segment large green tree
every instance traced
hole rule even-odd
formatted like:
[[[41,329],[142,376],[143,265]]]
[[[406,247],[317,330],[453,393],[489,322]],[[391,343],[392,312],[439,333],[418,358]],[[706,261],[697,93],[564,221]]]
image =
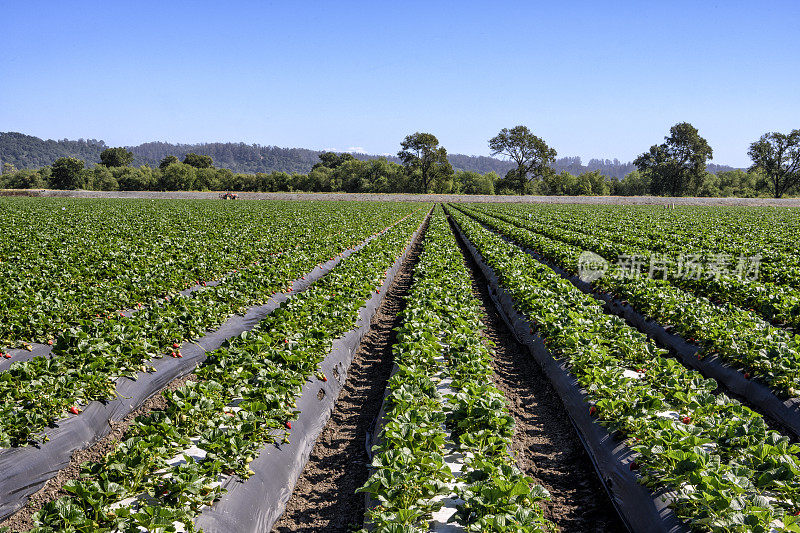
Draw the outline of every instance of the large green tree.
[[[760,170],[766,175],[771,187],[771,191],[775,198],[780,198],[791,189],[800,183],[800,129],[796,129],[788,134],[773,132],[762,135],[759,140],[751,144],[748,153],[754,164],[750,167],[751,171]]]
[[[535,135],[525,126],[520,125],[510,129],[504,127],[496,136],[489,140],[489,146],[492,151],[492,156],[503,155],[514,161],[518,167],[511,173],[507,174],[506,181],[512,181],[520,194],[524,194],[526,184],[529,180],[541,178],[552,173],[551,165],[555,160],[557,153],[555,149],[549,147],[545,141]]]
[[[159,184],[157,178],[149,167],[142,167],[138,168],[132,167],[122,167],[112,169],[111,171],[118,183],[120,190],[133,190],[137,191],[152,190],[158,189]]]
[[[209,156],[205,155],[201,155],[193,153],[188,153],[184,158],[183,163],[196,168],[213,168],[213,159]]]
[[[619,196],[642,196],[648,194],[650,190],[650,182],[648,176],[636,170],[629,173],[622,179],[613,183],[612,194]]]
[[[407,136],[401,144],[402,150],[397,154],[409,175],[418,174],[423,192],[427,193],[435,179],[444,180],[453,174],[453,169],[447,158],[446,148],[440,146],[437,138],[429,133],[417,132]]]
[[[160,170],[165,170],[168,166],[174,163],[178,163],[179,161],[178,157],[174,155],[167,155],[160,161],[159,166]]]
[[[454,179],[456,187],[456,192],[460,194],[474,194],[489,195],[494,194],[494,178],[497,174],[489,173],[482,175],[478,172],[470,171],[460,171],[455,174]]]
[[[192,190],[195,184],[196,172],[195,168],[187,164],[178,163],[170,165],[162,172],[159,183],[159,187],[163,190],[170,191],[183,191]]]
[[[101,164],[106,167],[125,167],[130,165],[134,158],[134,154],[126,149],[121,147],[117,147],[113,148],[109,148],[102,151],[100,155]]]
[[[706,168],[707,160],[713,159],[713,152],[706,139],[700,136],[697,129],[688,122],[682,122],[671,127],[669,136],[665,137],[665,142],[659,145],[652,145],[649,151],[639,156],[634,162],[638,170],[649,177],[651,193],[658,195],[681,196],[687,194],[691,186],[702,182]]]
[[[76,158],[66,157],[61,157],[54,162],[51,168],[51,173],[50,184],[55,189],[77,189],[81,187],[82,183],[82,172],[85,166],[84,161]]]
[[[324,152],[319,155],[320,162],[314,164],[311,170],[323,167],[331,169],[335,169],[346,162],[355,160],[355,157],[349,153],[338,154],[334,152]]]

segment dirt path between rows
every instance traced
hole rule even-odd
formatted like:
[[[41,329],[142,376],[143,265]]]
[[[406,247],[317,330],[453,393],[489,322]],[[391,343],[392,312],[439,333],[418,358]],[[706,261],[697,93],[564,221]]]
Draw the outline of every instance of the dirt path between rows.
[[[519,467],[551,493],[551,501],[542,504],[546,517],[555,523],[562,533],[579,533],[594,532],[613,533],[626,531],[601,483],[585,450],[577,435],[557,394],[540,368],[527,351],[516,339],[498,313],[489,295],[486,279],[461,241],[457,237],[468,268],[471,272],[474,295],[480,300],[486,337],[495,344],[493,365],[495,385],[505,394],[509,409],[516,422],[516,430],[512,445]]]
[[[369,461],[365,446],[365,437],[381,406],[385,388],[393,365],[392,346],[397,338],[393,330],[401,324],[399,314],[406,306],[405,299],[411,287],[413,270],[422,249],[426,223],[372,320],[371,325],[351,363],[346,383],[339,395],[332,416],[318,438],[307,463],[282,516],[275,525],[273,533],[308,532],[345,533],[361,527],[364,514],[364,494],[354,492],[367,481]]]

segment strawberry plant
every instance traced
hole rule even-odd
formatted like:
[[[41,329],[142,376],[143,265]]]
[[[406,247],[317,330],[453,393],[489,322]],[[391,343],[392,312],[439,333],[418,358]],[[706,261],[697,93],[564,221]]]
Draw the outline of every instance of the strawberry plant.
[[[780,325],[800,326],[800,289],[790,286],[768,281],[753,280],[733,275],[739,256],[754,254],[753,243],[739,248],[736,254],[730,254],[728,272],[722,270],[716,275],[686,275],[687,267],[677,268],[680,256],[697,262],[704,272],[714,272],[713,268],[724,268],[724,264],[714,267],[714,261],[719,261],[720,254],[719,249],[701,249],[664,245],[663,241],[637,246],[640,241],[619,230],[604,230],[591,225],[584,220],[581,230],[577,231],[566,222],[554,224],[548,220],[539,222],[538,217],[521,217],[522,211],[495,208],[481,211],[502,220],[544,236],[586,250],[595,252],[613,263],[624,263],[627,258],[637,258],[648,273],[651,264],[658,265],[665,255],[669,258],[666,266],[653,271],[655,276],[668,280],[669,284],[713,302],[729,303],[744,309],[750,309],[756,315]]]
[[[698,343],[703,351],[699,355],[714,353],[733,367],[755,375],[778,394],[787,397],[797,397],[800,393],[800,336],[782,328],[773,326],[752,312],[727,304],[715,304],[705,298],[698,297],[675,286],[664,280],[641,276],[628,276],[612,264],[606,274],[593,283],[599,291],[616,295],[618,299],[627,301],[639,312],[658,321],[661,325],[670,327],[689,341]],[[564,242],[552,239],[497,218],[468,209],[461,208],[465,213],[518,244],[573,273],[578,272],[578,258],[582,249]]]
[[[734,257],[759,253],[762,257],[759,279],[777,286],[800,288],[800,259],[795,252],[795,244],[800,236],[797,223],[797,208],[780,209],[743,207],[682,207],[671,211],[649,206],[538,205],[535,209],[518,205],[495,205],[488,212],[510,215],[532,223],[601,237],[605,240],[669,255],[698,255],[712,261],[712,254],[721,253]]]
[[[272,254],[291,249],[306,239],[364,226],[364,238],[396,220],[396,207],[407,214],[413,207],[400,204],[389,210],[375,204],[327,204],[323,202],[246,202],[234,204],[203,200],[118,200],[2,197],[0,202],[0,276],[0,346],[17,346],[26,341],[44,342],[86,320],[119,315],[119,310],[135,308],[138,303],[149,304],[191,286],[214,280]]]
[[[665,489],[676,514],[698,531],[767,531],[779,524],[790,532],[800,529],[795,513],[800,507],[800,448],[776,431],[770,430],[761,416],[723,394],[714,394],[717,384],[680,365],[650,340],[615,316],[606,314],[598,302],[582,292],[519,247],[454,209],[450,213],[514,300],[515,307],[534,324],[534,333],[544,340],[552,354],[563,361],[586,393],[586,401],[595,408],[596,419],[637,452],[635,470],[641,482],[655,490]],[[647,372],[635,372],[645,367]]]
[[[166,406],[138,419],[119,443],[101,462],[83,464],[81,479],[70,485],[70,495],[47,505],[35,517],[35,532],[55,531],[74,518],[85,531],[135,531],[138,527],[194,530],[193,521],[203,506],[212,505],[233,475],[244,481],[253,474],[249,465],[267,444],[291,438],[291,420],[297,416],[294,406],[306,380],[314,379],[319,365],[331,349],[333,341],[356,325],[359,309],[374,292],[381,274],[389,268],[408,244],[411,233],[420,225],[425,212],[420,210],[342,261],[325,277],[262,320],[255,328],[229,341],[211,354],[196,371],[199,381],[190,382],[174,391],[164,393]]]
[[[426,234],[423,251],[414,273],[414,281],[393,351],[397,370],[388,383],[387,410],[372,464],[373,473],[360,491],[369,493],[377,504],[366,513],[366,521],[374,531],[427,531],[443,504],[442,496],[456,492],[462,501],[449,519],[469,531],[548,531],[553,525],[545,520],[536,502],[548,497],[547,492],[518,470],[509,451],[514,422],[508,413],[502,393],[492,385],[491,354],[483,339],[478,302],[473,298],[469,275],[460,251],[441,211],[437,209]],[[456,465],[445,458],[457,450],[466,457],[458,475],[454,476],[453,469]],[[452,391],[442,395],[442,386]]]
[[[67,415],[70,406],[82,406],[91,401],[113,399],[116,395],[115,381],[121,377],[134,379],[152,358],[168,356],[180,357],[180,351],[173,348],[176,339],[198,338],[236,313],[244,311],[247,307],[264,303],[273,293],[280,292],[290,280],[298,278],[325,260],[356,244],[371,234],[382,229],[381,224],[398,216],[390,208],[372,222],[378,226],[364,225],[360,228],[358,219],[340,227],[332,220],[318,219],[319,223],[329,224],[334,233],[319,232],[306,238],[293,252],[272,255],[227,275],[220,284],[182,296],[159,300],[130,317],[105,320],[87,319],[58,335],[53,348],[53,357],[14,363],[7,371],[0,373],[0,393],[6,399],[0,407],[0,448],[24,445],[36,440],[43,429]]]

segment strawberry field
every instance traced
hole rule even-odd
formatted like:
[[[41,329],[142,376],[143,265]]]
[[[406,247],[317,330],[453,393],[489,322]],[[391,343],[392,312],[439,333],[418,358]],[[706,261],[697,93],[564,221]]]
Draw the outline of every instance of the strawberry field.
[[[176,200],[0,199],[0,531],[75,532],[196,531],[625,531],[800,532],[800,303],[799,212],[788,208],[667,208],[629,206]]]

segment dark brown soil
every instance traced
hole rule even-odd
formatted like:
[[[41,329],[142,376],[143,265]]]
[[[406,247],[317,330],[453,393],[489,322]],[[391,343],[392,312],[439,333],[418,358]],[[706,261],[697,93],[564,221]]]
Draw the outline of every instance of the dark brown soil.
[[[47,481],[43,487],[31,496],[26,506],[0,523],[0,527],[7,526],[14,531],[26,531],[33,527],[32,516],[46,504],[61,497],[69,495],[60,488],[68,481],[78,479],[81,465],[88,461],[97,462],[113,449],[137,417],[154,410],[166,407],[166,401],[160,392],[147,400],[137,409],[129,414],[120,422],[109,422],[112,428],[110,433],[88,448],[74,452],[69,465]],[[171,381],[161,391],[175,390],[187,382],[196,380],[196,376],[192,374]]]
[[[365,510],[363,494],[354,492],[367,481],[369,461],[365,446],[366,434],[379,412],[385,389],[393,364],[391,348],[395,341],[394,328],[400,324],[399,314],[405,306],[405,298],[411,286],[413,270],[421,251],[422,231],[410,251],[371,322],[371,328],[364,338],[351,364],[345,385],[340,393],[331,417],[319,437],[283,514],[274,527],[273,532],[349,532],[361,526]]]
[[[463,244],[459,243],[472,276],[474,294],[481,303],[486,337],[494,343],[494,356],[495,384],[505,395],[509,409],[516,422],[516,430],[512,445],[519,467],[551,493],[551,501],[542,503],[545,515],[564,533],[609,532],[622,532],[626,531],[599,479],[587,454],[572,425],[557,394],[537,363],[516,339],[498,313],[489,295],[486,279]]]

